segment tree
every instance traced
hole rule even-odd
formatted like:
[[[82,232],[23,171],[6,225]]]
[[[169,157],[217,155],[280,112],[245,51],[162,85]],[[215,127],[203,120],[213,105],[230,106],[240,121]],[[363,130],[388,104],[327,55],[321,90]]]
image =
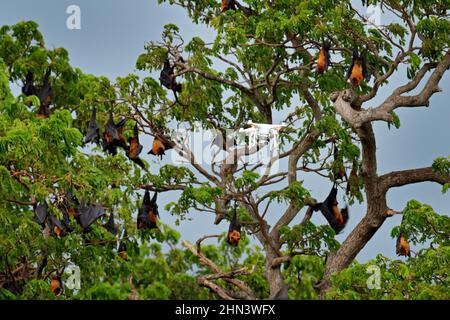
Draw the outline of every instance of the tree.
[[[133,73],[112,83],[106,78],[86,74],[70,66],[67,51],[62,48],[48,50],[35,22],[23,22],[0,29],[1,86],[0,113],[0,271],[0,297],[53,298],[47,284],[52,274],[72,264],[80,266],[83,286],[79,291],[66,289],[65,296],[82,299],[127,298],[131,292],[144,299],[188,298],[257,299],[287,296],[294,299],[327,298],[396,298],[406,294],[410,298],[448,298],[449,232],[450,218],[412,199],[402,211],[391,210],[385,196],[393,188],[426,181],[440,183],[445,193],[450,183],[450,158],[438,158],[428,167],[380,174],[377,169],[376,142],[372,122],[381,121],[397,128],[401,125],[395,109],[428,106],[430,98],[440,91],[439,83],[450,66],[448,5],[447,1],[363,1],[358,8],[376,4],[393,17],[389,23],[381,26],[371,25],[352,1],[240,1],[236,10],[220,11],[219,1],[164,1],[184,7],[194,23],[203,23],[216,33],[215,42],[208,44],[197,36],[186,44],[175,24],[166,25],[160,42],[149,42],[135,65],[143,72],[158,72],[168,60],[174,67],[173,77],[183,86],[179,93],[164,89],[152,76],[140,78]],[[175,124],[181,124],[189,130],[201,127],[222,133],[227,129],[237,130],[248,121],[270,124],[281,117],[287,125],[280,133],[280,155],[271,155],[264,171],[259,164],[253,166],[241,162],[265,148],[265,141],[226,149],[226,157],[217,163],[205,165],[189,147],[181,146],[180,138],[170,134]],[[177,246],[180,234],[160,222],[159,229],[137,230],[132,215],[141,205],[140,190],[182,193],[164,209],[184,220],[192,209],[215,214],[217,224],[230,220],[235,210],[243,226],[242,239],[236,248],[227,244],[224,235],[206,235],[194,245],[184,241],[183,248]],[[124,132],[125,138],[131,137],[136,122],[141,133],[162,141],[187,161],[188,165],[164,164],[155,175],[132,164],[121,151],[115,156],[104,154],[99,147],[87,150],[80,148],[94,106],[102,132],[110,112],[127,119]],[[62,218],[58,205],[69,189],[83,203],[98,202],[115,217],[126,236],[113,237],[97,222],[87,234],[76,224],[75,231],[62,238],[48,236],[33,220],[33,207],[47,200],[52,215]],[[347,188],[349,203],[366,201],[368,211],[342,244],[334,240],[335,232],[329,225],[316,226],[310,220],[324,199],[315,199],[299,177],[303,172],[311,172],[337,186],[340,194]],[[354,260],[385,221],[394,214],[404,214],[403,223],[392,231],[392,237],[402,236],[423,248],[405,262],[393,261],[381,256],[363,266]],[[12,95],[10,87],[15,81],[20,85],[30,70],[40,83],[49,67],[55,95],[49,119],[38,119],[36,114],[41,102],[33,96]],[[372,79],[354,87],[347,82],[345,75],[351,61],[354,46],[367,50],[367,61]],[[324,74],[317,74],[315,68],[317,52],[324,42],[329,42],[332,64]],[[384,285],[375,291],[367,288],[367,266],[374,262],[379,266]],[[402,63],[408,65],[404,83],[391,92],[382,91]],[[276,203],[285,204],[285,210],[273,226],[267,221]],[[125,261],[116,254],[116,244],[124,240],[131,260]],[[219,245],[202,245],[203,239],[219,237]],[[381,94],[388,96],[379,106],[372,106],[372,100]],[[271,171],[277,160],[287,163],[280,171]],[[249,246],[249,234],[257,239],[259,246]],[[169,245],[167,253],[152,239]],[[304,216],[299,224],[292,223],[297,216]],[[339,176],[340,172],[350,170],[354,174]]]

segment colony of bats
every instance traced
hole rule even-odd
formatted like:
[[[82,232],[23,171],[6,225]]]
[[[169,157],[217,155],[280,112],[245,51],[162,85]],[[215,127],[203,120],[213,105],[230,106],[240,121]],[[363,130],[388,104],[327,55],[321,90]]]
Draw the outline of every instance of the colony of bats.
[[[62,198],[55,202],[57,208],[62,214],[62,220],[51,214],[47,202],[36,204],[34,208],[36,222],[43,226],[54,237],[63,237],[73,231],[72,220],[76,221],[86,233],[90,231],[90,226],[99,219],[106,215],[105,210],[100,204],[84,204],[79,202],[71,192],[63,192]],[[127,121],[124,117],[116,123],[111,111],[102,133],[96,118],[97,110],[93,108],[90,122],[83,143],[94,143],[100,145],[105,153],[116,155],[119,149],[123,149],[128,159],[145,169],[145,165],[140,157],[143,147],[139,141],[139,128],[137,122],[133,129],[133,135],[126,140],[124,136],[124,128]],[[317,204],[313,209],[322,213],[336,234],[341,232],[345,227],[349,218],[348,208],[338,208],[336,181],[347,179],[347,195],[350,191],[350,180],[357,178],[357,173],[355,163],[348,179],[343,165],[334,171],[334,184],[327,198],[322,202]],[[34,75],[31,71],[27,73],[21,92],[26,96],[35,96],[39,99],[40,105],[36,116],[40,118],[48,118],[51,113],[51,106],[56,95],[51,83],[51,67],[45,71],[42,83],[36,84]],[[159,217],[156,192],[151,199],[147,189],[137,215],[137,229],[152,229],[157,228],[157,222]],[[353,49],[352,60],[346,74],[346,80],[354,87],[358,87],[364,78],[367,82],[370,77],[367,64],[366,50],[359,51],[357,45]],[[175,64],[171,65],[167,58],[160,74],[160,84],[173,92],[178,102],[178,95],[182,90],[182,84],[177,82],[174,70]],[[332,65],[330,53],[331,45],[329,41],[323,41],[317,55],[315,71],[321,76]],[[241,225],[238,220],[236,205],[232,215],[227,236],[227,242],[233,246],[237,246],[241,238]],[[173,148],[168,141],[163,141],[155,136],[152,147],[148,153],[155,156],[163,157],[166,151]],[[397,240],[396,251],[398,255],[410,256],[410,247],[404,233],[400,233]],[[116,237],[119,232],[114,221],[114,215],[112,210],[108,219],[102,226]],[[244,9],[235,0],[221,0],[221,11]],[[58,295],[62,293],[63,287],[60,275],[56,274],[51,281],[51,290]],[[129,260],[124,240],[128,237],[125,229],[117,251],[122,259]],[[333,155],[337,161],[337,155],[336,147]]]

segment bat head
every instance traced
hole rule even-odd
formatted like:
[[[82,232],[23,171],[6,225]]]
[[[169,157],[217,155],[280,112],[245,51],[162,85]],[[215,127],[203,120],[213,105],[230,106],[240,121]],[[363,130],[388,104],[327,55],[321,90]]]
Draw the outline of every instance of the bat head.
[[[232,230],[228,232],[228,235],[227,240],[230,245],[237,246],[240,240],[241,236],[240,232],[237,230]]]

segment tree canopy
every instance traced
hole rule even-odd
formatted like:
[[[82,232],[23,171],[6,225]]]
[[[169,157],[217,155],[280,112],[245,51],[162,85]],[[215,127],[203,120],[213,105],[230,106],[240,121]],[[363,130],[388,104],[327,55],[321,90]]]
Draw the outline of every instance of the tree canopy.
[[[173,23],[165,26],[160,41],[149,41],[135,64],[140,72],[113,80],[72,67],[65,48],[48,49],[36,23],[29,20],[0,28],[0,299],[449,299],[450,217],[412,198],[405,208],[391,208],[385,196],[392,188],[429,181],[442,185],[442,193],[450,187],[450,156],[431,159],[429,167],[382,173],[377,170],[376,139],[372,126],[375,121],[387,122],[387,128],[401,128],[397,109],[429,106],[430,97],[442,91],[438,85],[450,66],[449,1],[372,0],[363,2],[326,0],[236,1],[235,8],[225,10],[217,0],[158,0],[183,7],[193,23],[207,25],[216,38],[208,44],[199,35],[187,42]],[[279,154],[270,156],[266,171],[259,164],[244,163],[246,158],[268,147],[263,140],[253,148],[249,142],[232,147],[219,145],[226,157],[209,165],[198,160],[198,155],[170,132],[181,123],[189,132],[200,128],[221,133],[242,129],[247,122],[276,125],[281,118],[284,126],[279,132]],[[334,238],[347,222],[342,201],[338,218],[334,209],[338,205],[314,197],[315,193],[301,178],[308,172],[327,182],[350,206],[357,201],[367,203],[367,210],[342,244]],[[409,257],[398,261],[380,255],[362,265],[354,259],[388,218],[401,213],[403,222],[392,230],[393,249],[397,238],[398,252]],[[165,225],[163,215],[171,214],[181,219],[189,218],[193,210],[214,214],[216,223],[225,226],[221,235],[207,234],[194,244],[182,240],[176,226]],[[144,146],[141,166],[131,160],[136,125],[140,137],[149,136],[164,145],[166,158],[176,153],[187,162],[158,165],[147,152],[161,147]],[[155,208],[146,199],[143,192],[179,194],[167,207]],[[372,24],[364,14],[369,5],[377,5],[389,19],[380,25]],[[102,206],[102,215],[86,228],[80,221],[87,208],[95,205]],[[99,143],[86,144],[84,140],[95,107]],[[238,245],[231,245],[226,231],[234,215],[241,226]],[[361,63],[370,76],[351,84],[348,80],[356,70],[348,67]],[[81,287],[70,287],[68,269],[74,266],[80,268]],[[135,222],[143,209],[143,219],[160,212],[154,229]],[[375,288],[368,286],[370,266],[377,266],[380,282]],[[393,75],[402,73],[403,82],[391,92],[384,89]],[[327,68],[319,72],[317,66],[322,49],[330,53]],[[310,221],[313,214],[328,214],[326,225],[316,225]],[[267,218],[281,205],[285,207],[272,226]],[[164,84],[158,77],[165,64],[172,71]],[[112,214],[116,233],[104,227]],[[54,280],[64,285],[61,291],[53,290]],[[37,214],[44,207],[47,214],[42,222]],[[201,244],[208,238],[217,238],[217,244]],[[41,96],[47,82],[52,93]],[[372,101],[380,95],[386,99],[377,105]],[[417,245],[421,250],[410,252],[409,244]],[[117,154],[107,147],[116,141]],[[270,170],[277,160],[281,163],[277,171]],[[112,116],[114,129],[108,128],[108,117]],[[33,81],[33,90],[23,89]],[[49,115],[41,114],[47,104]],[[116,140],[107,134],[119,134]],[[300,215],[301,223],[292,223]]]

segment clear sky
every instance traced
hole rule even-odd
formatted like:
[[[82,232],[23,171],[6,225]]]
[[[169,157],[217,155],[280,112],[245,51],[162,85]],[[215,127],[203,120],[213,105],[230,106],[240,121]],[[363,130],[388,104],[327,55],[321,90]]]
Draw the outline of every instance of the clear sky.
[[[212,30],[192,23],[180,7],[165,5],[158,5],[156,0],[134,0],[130,1],[116,0],[1,0],[0,5],[0,25],[13,24],[23,20],[33,20],[39,23],[41,31],[44,35],[47,47],[65,47],[69,51],[72,65],[81,68],[83,72],[107,76],[112,79],[135,71],[135,63],[138,55],[144,52],[144,44],[152,40],[156,41],[160,39],[163,26],[172,22],[179,26],[185,39],[188,40],[194,36],[200,36],[208,41],[214,38]],[[433,97],[429,108],[402,109],[398,111],[401,121],[401,128],[388,130],[386,123],[378,123],[374,125],[377,138],[378,169],[380,174],[395,170],[407,169],[431,165],[436,157],[450,155],[450,76],[448,72],[441,82],[442,93],[437,94]],[[388,203],[392,209],[402,210],[409,199],[415,199],[432,205],[437,212],[450,214],[450,193],[441,195],[441,186],[431,183],[423,183],[391,190],[388,195]],[[401,216],[389,218],[357,258],[361,261],[373,258],[380,252],[391,257],[395,257],[395,239],[390,239],[390,229],[400,223]],[[175,228],[182,233],[182,239],[194,241],[206,233],[220,233],[227,229],[223,223],[219,226],[213,226],[214,217],[205,213],[194,213],[191,221],[185,221]],[[316,178],[302,176],[306,185],[317,199],[323,199],[330,190],[330,183]],[[81,30],[69,30],[66,26],[67,15],[66,10],[69,5],[78,5],[81,9]],[[336,238],[342,242],[365,212],[365,205],[355,205],[350,208],[350,220],[346,229]],[[400,75],[393,76],[391,85],[403,84],[407,79],[403,68]],[[176,199],[176,193],[160,195],[160,209],[166,203]],[[381,102],[391,91],[393,87],[386,87],[371,105]],[[273,217],[270,222],[277,218],[283,208],[274,206],[270,212]],[[175,219],[161,209],[162,219],[172,225]],[[312,220],[317,223],[326,223],[319,213]],[[160,164],[152,160],[149,164],[156,169]],[[150,139],[144,139],[145,149],[149,148]],[[282,118],[275,117],[275,122]],[[294,221],[299,221],[300,216]]]

